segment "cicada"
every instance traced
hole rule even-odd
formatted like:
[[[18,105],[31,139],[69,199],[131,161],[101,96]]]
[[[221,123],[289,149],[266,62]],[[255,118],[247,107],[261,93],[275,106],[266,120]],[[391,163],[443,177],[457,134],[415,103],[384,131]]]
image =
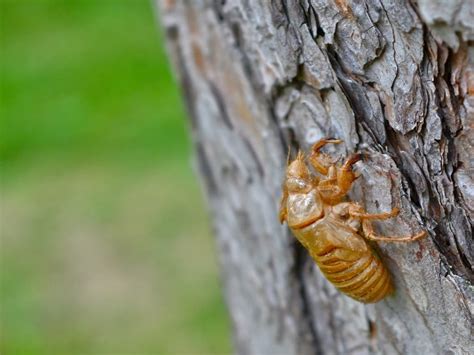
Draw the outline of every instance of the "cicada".
[[[372,220],[383,220],[396,216],[399,212],[398,207],[387,213],[367,213],[358,203],[347,201],[346,196],[356,178],[353,165],[362,158],[359,154],[353,154],[342,163],[335,162],[331,156],[320,151],[328,143],[342,143],[340,139],[322,139],[314,144],[307,160],[301,150],[293,161],[288,164],[285,177],[279,215],[281,223],[286,222],[299,242],[306,248],[327,279],[342,292],[356,300],[365,303],[376,303],[393,292],[393,285],[390,274],[368,241],[399,242],[411,242],[427,236],[426,230],[410,236],[381,236],[376,234],[372,224]],[[314,174],[311,168],[320,175]]]

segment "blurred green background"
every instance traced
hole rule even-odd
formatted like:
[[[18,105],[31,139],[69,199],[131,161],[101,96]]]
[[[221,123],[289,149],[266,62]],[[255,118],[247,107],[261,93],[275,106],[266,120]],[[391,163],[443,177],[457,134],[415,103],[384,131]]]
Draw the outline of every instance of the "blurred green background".
[[[183,107],[161,42],[151,0],[1,0],[0,104],[1,232],[1,319],[0,354],[100,354],[197,354],[226,353],[230,351],[229,328],[221,294],[212,237],[197,179],[190,166],[190,150]]]

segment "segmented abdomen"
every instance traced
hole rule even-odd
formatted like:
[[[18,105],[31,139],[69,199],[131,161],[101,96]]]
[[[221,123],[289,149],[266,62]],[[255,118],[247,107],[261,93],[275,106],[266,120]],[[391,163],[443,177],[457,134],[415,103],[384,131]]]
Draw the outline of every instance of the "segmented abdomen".
[[[346,251],[341,248],[335,247],[317,254],[313,252],[311,253],[313,258],[327,279],[337,287],[340,291],[361,302],[368,303],[378,302],[393,291],[393,288],[390,275],[386,268],[370,248],[356,260],[345,260]]]
[[[297,238],[309,252],[327,279],[337,287],[343,293],[361,302],[368,303],[378,302],[393,291],[391,276],[371,247],[363,237],[343,223],[330,217],[326,217],[302,228],[292,229]]]

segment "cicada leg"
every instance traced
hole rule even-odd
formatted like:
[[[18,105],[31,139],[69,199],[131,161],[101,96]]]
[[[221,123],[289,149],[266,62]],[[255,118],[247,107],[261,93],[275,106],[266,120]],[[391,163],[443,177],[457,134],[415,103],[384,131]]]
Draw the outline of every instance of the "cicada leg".
[[[350,215],[364,220],[383,220],[397,216],[399,213],[399,208],[393,208],[392,211],[388,212],[377,213],[373,214],[364,212],[362,208],[358,205],[357,208],[352,208],[349,212]]]
[[[361,160],[361,154],[353,154],[345,161],[341,168],[338,169],[337,174],[337,184],[342,192],[347,193],[358,176],[353,172],[352,168],[355,163]]]
[[[330,167],[334,165],[334,163],[329,155],[319,152],[325,145],[330,143],[335,144],[342,143],[342,140],[325,138],[318,141],[312,146],[312,152],[309,158],[309,162],[316,171],[323,175],[328,175]]]
[[[339,139],[329,138],[323,138],[313,144],[312,148],[313,152],[318,152],[326,145],[331,143],[332,144],[338,144],[343,142],[343,141]]]
[[[345,194],[337,185],[326,185],[321,182],[317,187],[318,190],[322,195],[326,201],[338,203]]]
[[[318,186],[322,187],[327,186],[332,186],[336,184],[337,184],[337,170],[336,166],[332,165],[328,168],[327,177],[319,182]]]
[[[393,242],[410,242],[418,240],[423,238],[427,236],[427,231],[422,231],[416,234],[409,236],[381,236],[376,234],[373,228],[372,222],[368,219],[362,220],[362,228],[366,239],[374,241]]]
[[[399,208],[393,208],[391,212],[374,213],[374,214],[365,212],[362,207],[356,204],[352,204],[349,209],[349,215],[355,218],[359,218],[362,222],[362,227],[364,235],[367,239],[375,241],[394,242],[409,242],[417,240],[422,238],[427,235],[426,231],[423,231],[414,235],[408,236],[381,236],[375,233],[371,220],[383,220],[397,216],[399,212]]]
[[[361,159],[360,154],[354,154],[346,160],[340,168],[333,165],[328,168],[327,174],[327,178],[323,180],[319,183],[318,188],[328,201],[338,201],[345,196],[350,189],[354,180],[358,177],[352,170],[352,166]]]

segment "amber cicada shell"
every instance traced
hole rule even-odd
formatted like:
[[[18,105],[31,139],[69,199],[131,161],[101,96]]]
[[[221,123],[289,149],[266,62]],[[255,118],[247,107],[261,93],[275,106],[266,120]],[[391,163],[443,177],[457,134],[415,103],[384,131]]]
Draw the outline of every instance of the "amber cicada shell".
[[[344,200],[356,176],[351,167],[361,158],[356,154],[351,156],[342,164],[338,164],[328,155],[319,151],[327,143],[342,143],[338,139],[324,139],[315,143],[307,160],[301,152],[287,167],[280,210],[280,222],[286,221],[295,236],[308,251],[324,275],[335,287],[348,296],[363,303],[371,303],[378,302],[394,291],[390,273],[367,241],[401,242],[411,242],[427,236],[425,231],[411,236],[379,236],[374,231],[372,221],[395,217],[399,212],[396,207],[390,212],[373,214],[367,213],[359,204]],[[313,174],[309,167],[310,165],[317,174]]]

